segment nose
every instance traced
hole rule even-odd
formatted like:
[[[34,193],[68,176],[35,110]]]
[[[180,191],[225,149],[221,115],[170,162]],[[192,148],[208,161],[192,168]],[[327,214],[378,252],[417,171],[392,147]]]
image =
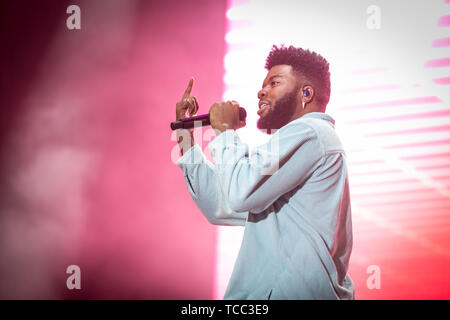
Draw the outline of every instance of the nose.
[[[265,90],[264,89],[260,89],[262,90],[258,91],[258,99],[260,100],[266,96],[267,94]]]

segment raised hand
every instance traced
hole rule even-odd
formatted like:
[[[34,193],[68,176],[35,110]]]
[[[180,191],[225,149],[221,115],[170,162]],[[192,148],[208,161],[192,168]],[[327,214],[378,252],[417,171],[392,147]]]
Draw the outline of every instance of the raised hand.
[[[199,108],[199,106],[197,100],[195,96],[190,96],[193,85],[194,80],[195,79],[191,78],[185,91],[183,95],[182,100],[176,103],[176,119],[177,121],[184,118],[191,117],[196,114]]]

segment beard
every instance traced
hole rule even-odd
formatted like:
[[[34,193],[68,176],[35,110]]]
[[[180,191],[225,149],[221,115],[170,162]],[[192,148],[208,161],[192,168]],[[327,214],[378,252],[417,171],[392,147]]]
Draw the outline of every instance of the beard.
[[[257,123],[257,127],[262,130],[266,130],[269,135],[273,129],[279,129],[288,123],[289,123],[297,108],[297,93],[298,89],[296,86],[291,92],[287,93],[277,101],[265,116],[260,118]]]

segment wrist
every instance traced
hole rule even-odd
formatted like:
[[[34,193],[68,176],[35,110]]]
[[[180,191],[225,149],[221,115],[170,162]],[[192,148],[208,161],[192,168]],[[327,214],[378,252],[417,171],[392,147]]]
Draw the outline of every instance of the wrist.
[[[216,136],[217,135],[226,131],[226,130],[230,130],[233,129],[232,127],[225,123],[221,123],[220,125],[211,123],[211,125],[215,132],[216,132]]]
[[[179,145],[181,154],[182,155],[190,149],[195,143],[192,129],[177,129],[176,131],[177,141]]]

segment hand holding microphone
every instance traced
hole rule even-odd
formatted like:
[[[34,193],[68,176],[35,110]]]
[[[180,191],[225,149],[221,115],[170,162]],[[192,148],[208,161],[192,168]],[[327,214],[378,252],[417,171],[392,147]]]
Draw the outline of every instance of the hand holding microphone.
[[[219,102],[214,104],[210,109],[209,116],[211,125],[213,128],[222,132],[229,129],[235,130],[245,126],[246,124],[246,113],[245,109],[241,108],[236,101],[229,101],[225,102]]]

